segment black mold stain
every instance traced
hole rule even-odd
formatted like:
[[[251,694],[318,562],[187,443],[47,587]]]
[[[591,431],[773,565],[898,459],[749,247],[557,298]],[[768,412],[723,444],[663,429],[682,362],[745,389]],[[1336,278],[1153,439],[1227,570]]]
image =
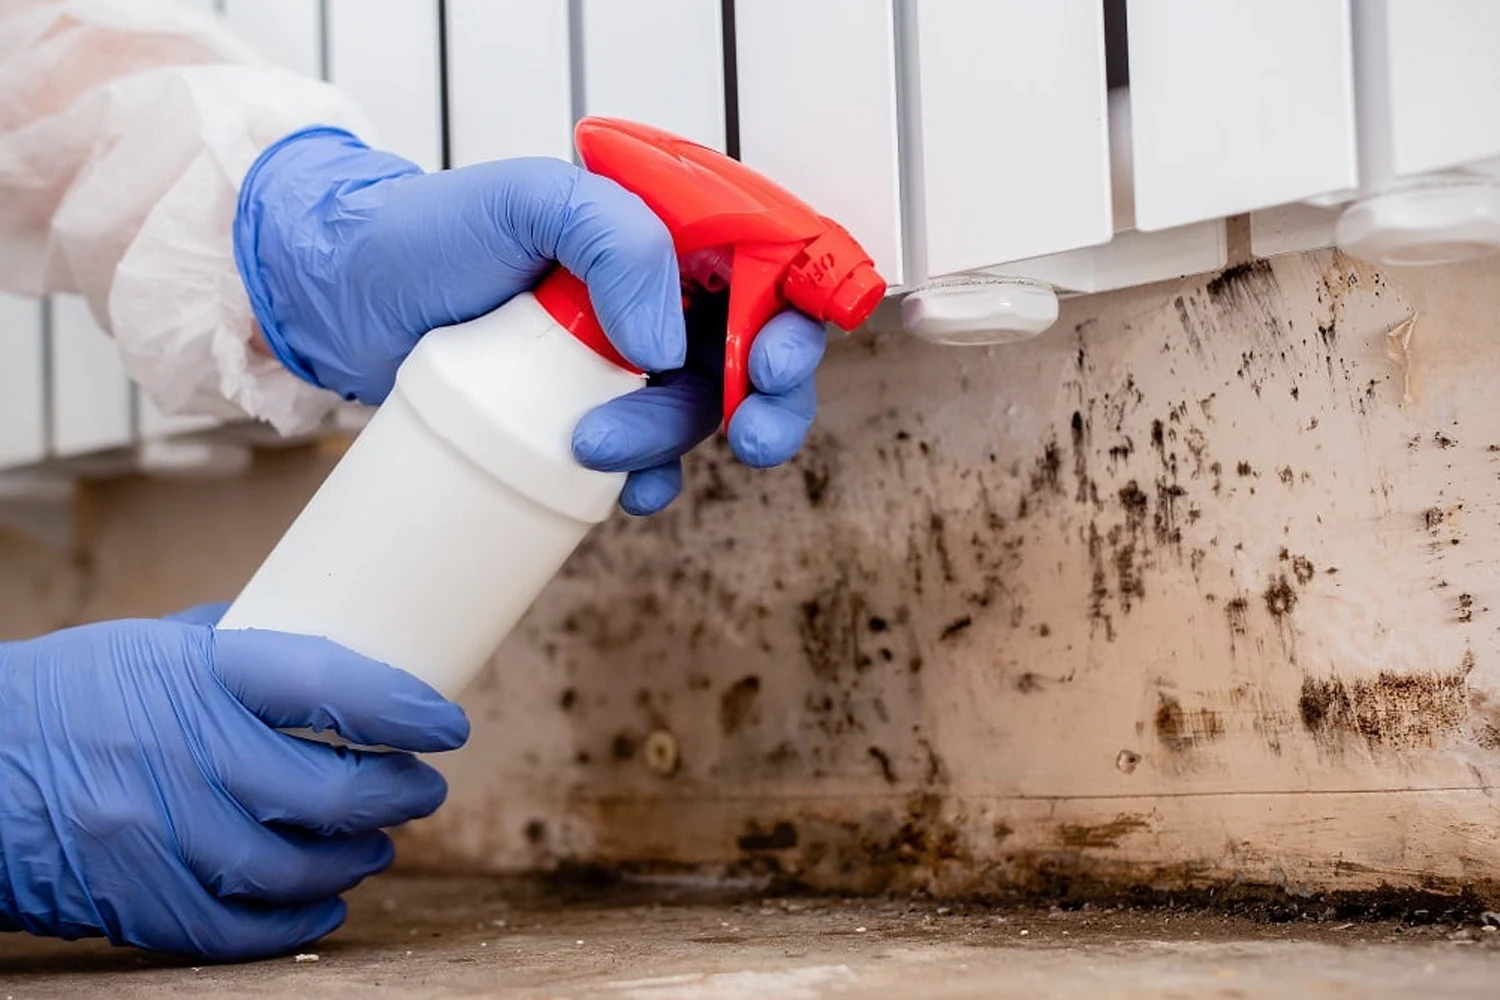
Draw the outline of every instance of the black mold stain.
[[[939,635],[939,641],[948,641],[972,626],[973,622],[972,616],[964,615],[952,621],[943,627]]]
[[[1177,522],[1177,501],[1186,496],[1188,491],[1176,484],[1159,481],[1157,485],[1156,494],[1157,503],[1153,523],[1155,539],[1161,545],[1180,545],[1183,536]]]
[[[758,852],[795,849],[799,840],[796,827],[788,821],[777,821],[768,831],[752,821],[748,823],[744,831],[737,839],[737,846],[741,852]]]
[[[1143,815],[1121,814],[1108,823],[1090,825],[1074,824],[1060,824],[1057,830],[1057,841],[1063,848],[1080,849],[1117,848],[1121,840],[1132,833],[1149,828],[1149,824]]]
[[[1138,524],[1143,523],[1149,503],[1148,497],[1140,488],[1137,482],[1132,479],[1123,487],[1119,490],[1118,497],[1126,513],[1127,521]]]
[[[637,741],[635,737],[627,732],[620,732],[613,739],[611,745],[611,756],[618,761],[624,761],[632,759],[635,755],[637,748]]]
[[[1239,264],[1227,269],[1208,282],[1205,288],[1211,300],[1217,303],[1243,296],[1254,291],[1257,285],[1273,282],[1271,265],[1268,261],[1258,259],[1251,262]]]
[[[1400,674],[1383,671],[1374,678],[1353,680],[1304,678],[1297,707],[1303,727],[1326,748],[1335,748],[1350,737],[1360,739],[1371,749],[1407,749],[1433,746],[1440,737],[1456,734],[1468,717],[1468,688],[1466,676],[1473,662],[1470,654],[1459,671],[1448,674]]]
[[[718,463],[710,460],[704,462],[704,466],[707,482],[696,491],[695,498],[698,504],[703,505],[732,502],[739,498],[739,494],[728,484]]]
[[[866,894],[913,889],[918,884],[914,879],[947,863],[968,863],[973,861],[960,829],[942,816],[942,798],[929,792],[912,795],[902,811],[882,809],[869,812],[860,819],[814,819],[803,824],[802,877],[836,882],[843,891]]]
[[[800,605],[799,631],[802,650],[815,677],[828,681],[838,676],[843,665],[855,663],[858,655],[858,630],[855,623],[863,620],[863,598],[853,592],[846,578],[842,577],[811,600]]]
[[[929,534],[936,553],[938,557],[940,569],[944,583],[953,583],[956,579],[953,563],[948,546],[946,532],[946,520],[942,515],[936,512],[931,512],[929,519]]]
[[[897,777],[888,754],[877,746],[870,746],[867,750],[868,755],[876,761],[886,782],[893,785],[897,783]]]
[[[1219,713],[1207,708],[1200,708],[1191,712],[1185,711],[1177,699],[1169,695],[1160,695],[1157,711],[1154,716],[1154,726],[1157,737],[1164,747],[1170,751],[1181,753],[1193,749],[1201,744],[1219,739],[1224,735],[1224,723]]]
[[[1305,586],[1311,581],[1315,574],[1315,567],[1305,556],[1296,555],[1291,557],[1291,566],[1293,574],[1299,585]]]
[[[802,477],[805,497],[809,506],[815,508],[822,506],[829,485],[831,473],[827,468],[817,469],[805,466],[802,470]]]
[[[735,734],[747,725],[758,721],[756,702],[761,689],[761,679],[753,674],[742,678],[726,689],[721,697],[719,717],[721,730],[726,736]]]
[[[1268,610],[1273,617],[1279,620],[1291,614],[1295,607],[1298,599],[1297,594],[1284,575],[1280,575],[1271,581],[1263,595],[1264,601]]]

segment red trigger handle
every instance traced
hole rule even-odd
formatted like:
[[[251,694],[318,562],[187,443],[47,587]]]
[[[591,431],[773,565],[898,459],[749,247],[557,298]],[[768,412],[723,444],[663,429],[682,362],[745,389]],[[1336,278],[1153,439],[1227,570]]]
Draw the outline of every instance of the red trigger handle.
[[[711,248],[733,248],[725,353],[723,416],[726,426],[752,389],[748,368],[752,343],[769,320],[787,306],[849,332],[868,318],[885,294],[886,286],[868,253],[838,223],[824,217],[779,185],[723,154],[651,126],[616,119],[582,118],[575,130],[575,140],[584,168],[613,180],[640,197],[667,226],[679,257]],[[536,295],[548,312],[603,358],[629,369],[602,333],[581,283],[559,267],[537,288]]]

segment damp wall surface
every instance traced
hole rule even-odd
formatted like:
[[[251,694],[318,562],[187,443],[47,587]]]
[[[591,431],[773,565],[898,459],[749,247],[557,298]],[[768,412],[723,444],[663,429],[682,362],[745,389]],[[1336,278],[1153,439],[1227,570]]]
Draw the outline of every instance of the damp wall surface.
[[[448,806],[400,837],[410,867],[508,869],[579,864],[780,875],[827,889],[979,893],[1070,878],[1170,888],[1240,880],[1304,890],[1491,887],[1500,875],[1494,784],[1500,748],[1500,409],[1494,405],[1500,265],[1383,273],[1329,253],[1281,258],[1203,279],[1069,301],[1056,328],[1032,343],[979,350],[940,349],[888,332],[834,345],[822,376],[819,424],[799,461],[773,473],[747,471],[712,444],[691,462],[683,501],[653,520],[614,519],[589,538],[464,699],[475,725],[472,745],[441,763],[453,786]],[[234,592],[334,458],[314,451],[267,456],[248,479],[202,484],[125,481],[93,485],[81,499],[72,548],[15,533],[0,540],[0,634],[11,636],[98,616],[157,612]]]

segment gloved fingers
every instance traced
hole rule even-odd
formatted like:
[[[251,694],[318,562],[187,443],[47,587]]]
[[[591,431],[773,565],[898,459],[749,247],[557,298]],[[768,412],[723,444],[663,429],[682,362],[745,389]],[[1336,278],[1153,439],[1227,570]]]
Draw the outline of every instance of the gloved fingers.
[[[327,640],[316,637],[257,630],[220,630],[213,633],[213,666],[222,684],[244,707],[263,722],[274,728],[332,730],[353,743],[417,752],[434,752],[456,749],[467,741],[470,724],[462,709],[413,675],[363,656]]]
[[[194,836],[190,830],[183,836],[185,859],[193,874],[215,898],[270,904],[306,903],[335,896],[355,886],[365,878],[388,868],[394,858],[394,846],[385,832],[373,831],[342,837],[325,837],[290,829],[274,829],[255,823],[237,811],[227,827],[222,823],[207,828],[206,836]]]
[[[586,414],[574,430],[572,445],[575,458],[585,467],[604,472],[639,471],[665,465],[682,456],[714,432],[720,422],[720,394],[715,382],[691,371],[677,371],[661,377],[655,383],[604,404]]]
[[[557,232],[553,256],[587,285],[593,306],[606,335],[625,358],[647,371],[662,372],[682,367],[687,356],[687,335],[683,316],[678,262],[670,233],[663,222],[638,197],[610,179],[581,170]],[[553,206],[533,201],[539,211],[551,214]]]
[[[556,159],[521,157],[403,180],[408,192],[402,223],[418,233],[433,232],[436,255],[411,256],[442,275],[448,290],[436,297],[444,303],[442,315],[449,323],[481,315],[533,283],[553,260],[584,281],[604,331],[624,357],[648,372],[680,368],[687,352],[678,266],[672,239],[664,224],[639,198],[613,181]],[[420,212],[426,224],[411,226]]]
[[[374,831],[431,815],[447,797],[447,783],[440,773],[410,754],[365,752],[336,748],[278,733],[266,733],[277,745],[241,740],[256,748],[254,752],[214,753],[215,774],[225,791],[257,822],[299,828],[322,835],[342,835]]]
[[[391,184],[373,186],[368,198],[376,228],[364,239],[376,270],[387,279],[378,292],[413,335],[485,314],[532,285],[556,261],[585,282],[605,333],[628,360],[648,371],[663,371],[682,366],[686,345],[676,253],[665,225],[639,198],[612,181],[555,158],[515,158],[440,172],[397,177]],[[345,196],[344,203],[362,207],[361,197]]]
[[[766,468],[782,464],[796,455],[811,428],[816,409],[816,389],[814,380],[808,379],[783,395],[752,394],[739,407],[729,425],[728,438],[732,451],[744,464],[757,468]]]
[[[212,602],[202,604],[163,616],[162,620],[192,625],[216,625],[228,609],[230,602]]]
[[[661,465],[630,473],[627,479],[619,501],[620,506],[626,513],[637,516],[648,516],[665,509],[680,494],[683,480],[683,474],[680,460],[675,459]]]
[[[813,378],[826,349],[827,335],[824,325],[797,311],[787,310],[775,316],[765,325],[752,343],[749,359],[749,374],[753,388],[761,393],[778,396],[791,393]]]
[[[235,900],[216,900],[209,897],[203,905],[208,912],[196,915],[197,919],[181,928],[184,954],[213,962],[241,962],[284,955],[325,937],[343,924],[347,916],[347,906],[341,899],[332,898],[292,905],[270,906]]]

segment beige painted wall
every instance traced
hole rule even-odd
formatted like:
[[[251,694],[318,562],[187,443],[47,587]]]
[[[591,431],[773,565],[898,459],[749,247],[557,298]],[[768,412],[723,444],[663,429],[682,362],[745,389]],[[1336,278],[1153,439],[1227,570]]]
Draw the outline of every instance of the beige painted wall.
[[[1034,343],[983,350],[938,349],[891,333],[837,345],[824,371],[821,422],[805,455],[787,470],[753,474],[711,447],[691,465],[686,499],[661,518],[611,521],[588,540],[465,699],[476,726],[472,745],[443,763],[454,788],[448,807],[405,834],[407,861],[434,866],[518,867],[570,860],[789,871],[822,886],[966,891],[1081,874],[1171,886],[1240,877],[1296,887],[1367,889],[1384,883],[1449,887],[1500,878],[1494,785],[1500,766],[1500,413],[1495,403],[1500,264],[1385,275],[1330,255],[1308,255],[1202,280],[1071,301],[1055,329]],[[234,591],[329,465],[328,452],[267,455],[249,478],[225,483],[118,482],[90,487],[80,510],[80,551],[67,553],[19,536],[0,539],[0,635],[107,615],[155,612]]]

